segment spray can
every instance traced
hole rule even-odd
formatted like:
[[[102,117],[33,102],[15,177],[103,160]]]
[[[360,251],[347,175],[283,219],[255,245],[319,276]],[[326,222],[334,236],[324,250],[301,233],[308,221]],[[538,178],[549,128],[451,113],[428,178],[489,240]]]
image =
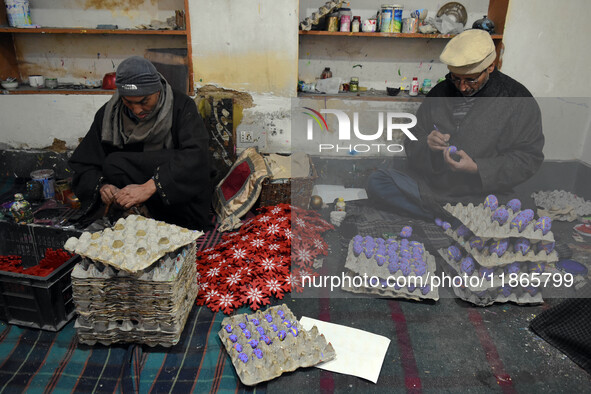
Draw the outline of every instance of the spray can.
[[[414,76],[410,87],[409,94],[411,96],[417,96],[419,92],[419,85],[418,78]]]

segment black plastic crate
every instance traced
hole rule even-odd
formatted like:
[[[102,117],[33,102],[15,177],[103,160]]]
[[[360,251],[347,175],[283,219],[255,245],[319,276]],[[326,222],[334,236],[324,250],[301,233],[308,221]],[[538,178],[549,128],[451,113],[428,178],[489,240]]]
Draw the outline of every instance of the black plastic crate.
[[[73,300],[70,274],[80,256],[74,256],[49,275],[44,277],[0,271],[0,319],[12,324],[45,330],[56,331],[60,330],[75,314],[75,306]],[[62,248],[68,238],[74,236],[79,236],[80,232],[49,227],[30,225],[22,225],[6,222],[0,222],[0,255],[18,255],[22,257],[22,265],[27,268],[37,265],[44,257],[45,249],[50,248],[57,249]]]

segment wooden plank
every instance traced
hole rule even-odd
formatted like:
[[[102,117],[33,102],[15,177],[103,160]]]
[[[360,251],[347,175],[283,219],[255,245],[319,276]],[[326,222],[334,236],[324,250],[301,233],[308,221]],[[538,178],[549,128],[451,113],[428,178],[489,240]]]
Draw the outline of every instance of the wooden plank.
[[[188,86],[188,94],[193,96],[194,92],[193,67],[192,56],[192,50],[191,27],[189,7],[189,0],[184,0],[185,20],[185,27],[187,34],[186,36],[187,40],[188,74],[189,79]]]
[[[0,25],[8,25],[8,22],[6,8],[5,4],[3,0],[0,0]]]
[[[487,17],[494,22],[495,26],[495,32],[500,35],[504,34],[504,30],[509,1],[510,0],[490,0],[489,5],[488,13]]]
[[[437,39],[450,39],[456,36],[452,34],[433,34],[411,33],[392,33],[370,32],[350,33],[352,32],[339,32],[317,31],[304,31],[300,30],[298,35],[305,36],[324,36],[357,37],[368,37],[391,38],[408,38]],[[502,39],[502,35],[500,34],[490,35],[494,39]]]
[[[96,34],[119,35],[167,35],[186,36],[187,32],[184,30],[139,30],[109,29],[96,29],[74,28],[49,28],[45,27],[41,28],[22,28],[0,27],[0,33],[11,33],[34,34]]]

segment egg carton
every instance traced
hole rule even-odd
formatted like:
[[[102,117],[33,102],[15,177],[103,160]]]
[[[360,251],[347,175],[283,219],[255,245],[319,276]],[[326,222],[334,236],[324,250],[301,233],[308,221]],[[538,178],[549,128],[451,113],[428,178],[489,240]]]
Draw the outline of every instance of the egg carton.
[[[459,298],[463,300],[482,307],[491,305],[495,303],[500,303],[513,302],[522,305],[530,305],[540,304],[544,302],[541,292],[539,292],[532,296],[532,295],[526,292],[513,292],[508,295],[504,295],[495,289],[479,293],[475,293],[469,290],[456,287],[453,287],[454,294]]]
[[[564,217],[559,217],[559,219],[565,219],[569,221],[575,220],[577,216],[580,217],[591,215],[591,201],[587,201],[581,197],[577,196],[573,193],[562,190],[553,190],[551,191],[541,191],[533,193],[531,195],[535,202],[536,206],[543,208],[544,211],[551,214],[554,213]]]
[[[503,281],[507,284],[510,278],[508,274],[503,272],[503,267],[493,271],[492,277],[490,280],[479,276],[478,266],[475,267],[474,271],[470,276],[461,270],[461,263],[456,261],[449,256],[446,249],[439,249],[438,252],[446,263],[455,271],[455,274],[462,278],[463,286],[472,291],[475,292],[501,287]],[[530,272],[521,271],[517,273],[526,283],[530,283],[535,276],[538,276],[538,280],[540,274],[534,275]],[[550,272],[551,266],[548,266],[548,272]],[[503,278],[501,278],[501,273],[505,273]],[[543,271],[546,272],[546,266]]]
[[[324,17],[330,13],[334,10],[340,8],[344,1],[330,1],[326,2],[323,6],[319,7],[318,12],[314,12],[310,17],[306,17],[300,24],[301,30],[306,31],[311,30],[313,25],[317,25],[322,17]]]
[[[167,254],[193,242],[203,234],[203,232],[195,231],[136,215],[131,215],[126,218],[119,219],[113,227],[96,233],[85,232],[79,237],[72,237],[67,240],[64,247],[68,251],[130,273],[135,273],[145,269]]]
[[[370,278],[374,277],[379,279],[376,283],[370,283],[366,286],[348,286],[343,283],[342,289],[346,291],[351,291],[357,293],[380,294],[378,295],[417,299],[428,299],[439,300],[438,288],[431,288],[431,279],[435,274],[436,267],[435,258],[425,249],[423,244],[419,244],[423,247],[424,258],[426,265],[426,270],[423,275],[419,275],[412,273],[406,277],[399,268],[394,274],[389,271],[387,261],[380,267],[374,257],[369,258],[363,253],[356,256],[353,250],[353,239],[349,244],[347,257],[345,263],[345,268],[351,271],[353,277],[357,276]],[[428,292],[425,286],[429,286]],[[356,289],[360,291],[353,291]]]
[[[310,331],[304,330],[296,318],[286,305],[282,304],[251,314],[242,314],[224,318],[222,322],[222,327],[218,334],[231,359],[237,373],[242,383],[248,386],[252,386],[275,378],[286,372],[290,372],[302,367],[310,367],[322,362],[334,359],[336,355],[332,346],[318,330],[315,325]]]
[[[425,294],[422,294],[421,288],[417,287],[411,292],[407,287],[402,287],[398,290],[391,286],[386,286],[388,285],[374,287],[370,286],[350,286],[344,282],[341,287],[342,290],[357,294],[374,295],[383,298],[392,298],[405,299],[417,301],[421,301],[427,299],[431,299],[435,301],[439,299],[437,288]],[[348,271],[343,273],[343,277],[352,283],[354,278],[358,274]]]
[[[515,228],[510,229],[510,223],[515,216],[520,213],[514,213],[509,209],[509,217],[505,224],[501,225],[496,221],[491,220],[492,210],[482,204],[475,206],[471,203],[465,206],[460,203],[454,206],[448,203],[443,208],[463,223],[476,236],[483,238],[490,238],[499,239],[513,237],[522,237],[531,240],[547,241],[554,242],[554,237],[551,230],[544,235],[541,229],[534,230],[535,219],[530,223],[520,232]]]
[[[460,236],[454,231],[450,229],[448,229],[444,232],[453,239],[470,255],[482,266],[491,268],[493,267],[504,266],[516,262],[546,262],[544,263],[556,262],[559,260],[557,252],[554,249],[549,255],[543,250],[535,254],[537,243],[532,244],[529,252],[524,255],[520,252],[516,252],[508,250],[500,257],[495,254],[490,254],[487,247],[480,251],[479,250],[470,246],[468,239]],[[488,240],[483,238],[484,243]]]

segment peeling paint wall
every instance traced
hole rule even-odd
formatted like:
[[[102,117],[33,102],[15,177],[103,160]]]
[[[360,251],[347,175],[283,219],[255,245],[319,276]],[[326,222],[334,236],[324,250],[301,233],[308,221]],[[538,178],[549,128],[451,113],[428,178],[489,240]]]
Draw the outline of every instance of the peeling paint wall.
[[[202,0],[190,2],[193,54],[194,77],[197,87],[207,84],[217,85],[225,88],[284,97],[295,96],[297,87],[297,71],[298,35],[297,29],[298,19],[297,0],[245,0],[241,1],[225,0]]]

